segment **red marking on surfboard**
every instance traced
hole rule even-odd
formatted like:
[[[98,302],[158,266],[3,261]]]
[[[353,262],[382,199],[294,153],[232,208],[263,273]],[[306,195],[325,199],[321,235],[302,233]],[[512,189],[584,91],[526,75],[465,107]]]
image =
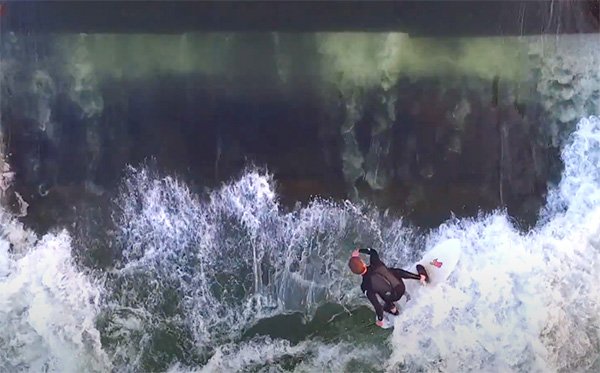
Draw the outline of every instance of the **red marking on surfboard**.
[[[432,265],[437,266],[435,267],[440,268],[443,264],[443,262],[439,262],[436,257],[436,259],[435,259],[431,262],[429,263]]]

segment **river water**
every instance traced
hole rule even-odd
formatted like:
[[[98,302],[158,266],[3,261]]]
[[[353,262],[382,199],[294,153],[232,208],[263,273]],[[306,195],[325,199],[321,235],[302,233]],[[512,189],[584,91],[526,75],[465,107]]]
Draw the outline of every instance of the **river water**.
[[[129,169],[115,214],[120,229],[114,235],[124,249],[112,269],[100,272],[78,267],[73,258],[71,239],[67,230],[38,237],[4,213],[1,265],[3,366],[10,371],[54,371],[159,370],[254,371],[319,370],[380,371],[394,366],[411,371],[434,370],[542,371],[571,369],[598,370],[600,196],[600,119],[584,117],[561,154],[566,165],[560,184],[550,192],[538,226],[526,233],[518,231],[504,212],[492,212],[468,219],[452,220],[421,236],[399,220],[355,204],[317,200],[293,213],[280,210],[270,175],[253,170],[201,199],[173,177],[156,175],[146,168]],[[376,329],[358,289],[359,280],[346,271],[346,259],[355,245],[378,248],[387,264],[406,267],[427,247],[448,238],[457,238],[462,242],[463,255],[450,279],[414,301],[403,313],[392,332]]]
[[[275,64],[248,76],[236,72],[245,64],[234,59],[254,57],[263,44],[226,44],[230,34],[212,36],[58,35],[48,45],[17,35],[3,36],[3,111],[3,138],[10,152],[5,158],[17,171],[8,189],[30,204],[30,215],[18,213],[10,199],[0,210],[0,371],[63,372],[281,372],[348,371],[505,372],[600,371],[600,85],[600,75],[575,42],[563,45],[554,65],[548,63],[547,47],[558,40],[536,39],[535,49],[519,38],[494,39],[408,40],[400,34],[318,34],[315,55],[301,57],[276,35],[268,38],[276,47]],[[547,112],[525,123],[540,129],[538,140],[561,155],[559,164],[547,157],[543,167],[558,168],[556,180],[544,173],[545,188],[526,195],[541,200],[526,227],[506,209],[506,195],[518,196],[519,178],[500,162],[500,174],[479,164],[492,179],[436,179],[446,166],[465,170],[466,157],[452,167],[448,156],[428,163],[433,153],[465,153],[462,135],[442,140],[435,128],[425,132],[438,145],[416,149],[419,178],[402,179],[407,186],[433,181],[406,194],[386,188],[399,182],[403,159],[384,138],[402,136],[403,131],[385,132],[407,118],[396,118],[393,102],[411,100],[390,89],[398,80],[415,80],[417,86],[431,77],[449,77],[448,90],[459,87],[476,92],[481,81],[515,85],[508,102],[525,87],[533,87],[526,105],[537,99]],[[143,100],[145,85],[135,85],[166,73],[196,81],[198,73],[211,90],[223,89],[228,111],[241,107],[239,102],[258,100],[264,113],[272,109],[271,77],[291,91],[314,92],[315,81],[329,88],[316,88],[328,108],[346,113],[333,131],[338,142],[323,152],[336,155],[335,174],[314,177],[328,187],[300,192],[302,199],[285,187],[291,173],[307,180],[315,164],[327,163],[327,155],[318,155],[313,164],[310,147],[284,158],[285,146],[294,142],[253,127],[237,131],[234,118],[196,110],[203,102],[164,103],[176,123],[180,110],[229,123],[228,129],[208,137],[184,128],[182,137],[196,136],[197,152],[177,152],[187,145],[172,139],[170,126],[156,128],[156,109]],[[360,279],[348,272],[347,259],[355,247],[375,247],[387,264],[411,270],[424,251],[449,238],[461,240],[462,258],[448,280],[406,303],[392,330],[376,328],[372,309],[359,289]],[[464,117],[466,92],[447,119],[460,129],[486,124],[485,116]],[[365,102],[381,100],[366,151],[358,123],[369,111]],[[500,141],[502,163],[528,166],[530,161]],[[473,208],[454,214],[452,186],[458,184]],[[418,189],[429,205],[411,204],[425,220],[407,219],[409,202]],[[360,178],[374,191],[386,190],[385,198],[368,198],[354,182]],[[227,138],[227,130],[241,137],[259,137],[253,150]],[[327,133],[329,127],[321,124],[304,132],[293,132],[290,138],[318,138],[311,131]],[[284,111],[275,116],[252,114],[249,124],[298,114]],[[482,207],[483,183],[494,185],[492,202]],[[307,64],[305,79],[294,76],[294,63]],[[217,177],[220,162],[230,156],[229,173]],[[542,61],[533,85],[529,71],[539,56]],[[20,138],[18,129],[33,123],[36,131]],[[410,115],[426,118],[430,113],[421,107]],[[314,39],[287,35],[300,45]],[[340,108],[330,103],[334,95],[347,104]],[[389,201],[392,196],[403,201],[400,210]],[[159,134],[150,139],[144,121]],[[307,109],[305,121],[320,117]],[[254,95],[261,78],[266,89]],[[491,148],[486,137],[473,140]],[[148,151],[142,143],[162,144]],[[583,45],[593,45],[595,39],[587,36]],[[514,198],[512,205],[521,206],[524,199]],[[213,158],[203,160],[205,146]],[[382,91],[370,96],[369,88]]]

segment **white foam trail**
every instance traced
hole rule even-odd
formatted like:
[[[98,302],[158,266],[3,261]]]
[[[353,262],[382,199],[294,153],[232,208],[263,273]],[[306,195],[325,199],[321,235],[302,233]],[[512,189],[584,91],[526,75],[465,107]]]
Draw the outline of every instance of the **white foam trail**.
[[[245,369],[272,364],[286,355],[295,355],[304,350],[304,345],[291,346],[289,342],[280,340],[272,341],[268,338],[237,345],[228,345],[220,346],[208,362],[199,372],[206,373],[217,371],[241,371]]]
[[[600,119],[593,117],[580,122],[569,146],[564,149],[565,172],[561,184],[549,196],[546,221],[530,234],[518,233],[503,214],[492,214],[484,219],[463,221],[443,226],[429,237],[430,246],[444,238],[457,238],[461,240],[464,252],[456,269],[447,283],[420,292],[397,320],[392,340],[394,351],[388,362],[388,369],[404,365],[410,372],[422,367],[427,371],[455,372],[460,371],[502,372],[507,371],[539,372],[576,370],[587,371],[597,367],[600,354],[600,267],[600,253],[598,239],[600,231],[600,161]]]
[[[34,242],[34,236],[2,213],[2,238],[0,242],[0,333],[0,371],[88,372],[101,372],[110,370],[111,364],[101,347],[100,336],[95,327],[95,319],[100,307],[100,288],[79,271],[72,260],[70,238],[66,232],[45,235],[41,240]]]
[[[257,338],[253,340],[237,344],[230,344],[219,346],[213,356],[202,368],[187,368],[177,364],[173,365],[167,373],[185,373],[234,372],[250,371],[265,372],[284,372],[288,371],[301,372],[332,371],[346,371],[350,368],[355,368],[350,371],[357,371],[355,365],[358,360],[363,364],[374,364],[382,355],[380,349],[373,347],[356,346],[345,343],[335,344],[323,344],[311,341],[303,342],[292,346],[288,341],[280,340],[272,340],[268,338]],[[295,366],[286,366],[285,359],[296,361]]]

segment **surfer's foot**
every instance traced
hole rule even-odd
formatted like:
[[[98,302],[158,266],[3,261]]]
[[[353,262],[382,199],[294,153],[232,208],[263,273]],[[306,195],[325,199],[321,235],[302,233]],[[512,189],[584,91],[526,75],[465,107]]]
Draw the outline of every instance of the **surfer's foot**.
[[[420,283],[424,285],[429,282],[428,274],[423,266],[419,264],[419,265],[415,266],[417,267],[417,271],[420,276]]]

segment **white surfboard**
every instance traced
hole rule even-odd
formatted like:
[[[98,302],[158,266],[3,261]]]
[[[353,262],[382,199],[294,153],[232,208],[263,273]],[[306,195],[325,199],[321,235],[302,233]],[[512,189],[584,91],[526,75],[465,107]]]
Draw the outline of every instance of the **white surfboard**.
[[[456,239],[449,239],[439,243],[432,249],[426,252],[422,259],[417,264],[422,264],[429,276],[429,285],[434,285],[446,281],[455,268],[460,258],[461,250],[460,240]]]
[[[449,239],[439,243],[430,250],[425,253],[421,260],[416,263],[409,271],[414,272],[417,264],[421,264],[425,269],[429,277],[429,282],[426,286],[434,286],[447,280],[455,268],[460,258],[461,252],[460,240],[456,239]],[[416,281],[408,280],[403,280],[406,286],[407,292],[403,298],[406,300],[407,296],[411,301],[415,301],[418,296],[420,285]],[[397,317],[384,311],[383,328],[387,329],[394,326],[394,319]]]

